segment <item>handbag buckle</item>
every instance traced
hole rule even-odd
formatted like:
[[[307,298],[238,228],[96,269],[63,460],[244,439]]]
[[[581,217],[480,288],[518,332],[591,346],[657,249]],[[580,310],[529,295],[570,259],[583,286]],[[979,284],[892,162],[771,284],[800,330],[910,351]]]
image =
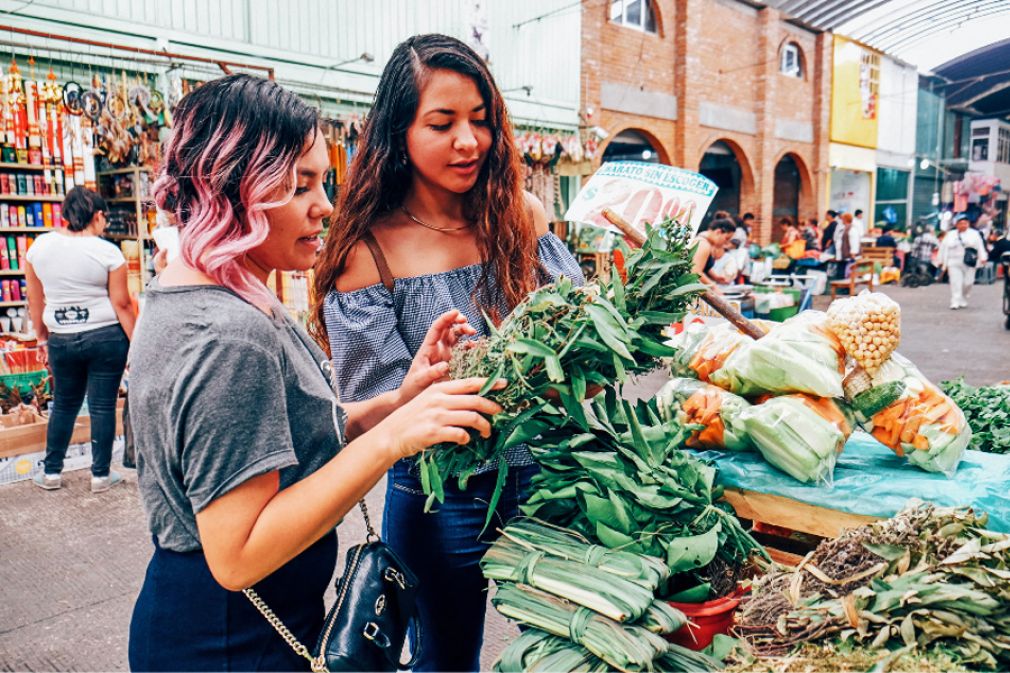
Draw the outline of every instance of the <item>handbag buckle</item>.
[[[365,638],[374,642],[381,648],[385,649],[389,647],[391,643],[388,637],[382,633],[379,626],[374,622],[367,622],[363,631],[363,635]]]
[[[406,577],[395,568],[391,567],[387,567],[384,573],[384,577],[387,581],[394,582],[399,586],[401,590],[406,590]]]

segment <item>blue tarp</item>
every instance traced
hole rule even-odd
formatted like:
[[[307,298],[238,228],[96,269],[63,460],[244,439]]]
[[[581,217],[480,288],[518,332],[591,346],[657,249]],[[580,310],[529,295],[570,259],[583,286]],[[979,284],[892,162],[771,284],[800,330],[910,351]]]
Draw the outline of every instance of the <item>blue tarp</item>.
[[[838,460],[832,486],[801,483],[767,463],[758,452],[701,451],[697,456],[711,461],[719,468],[717,482],[725,486],[781,496],[801,502],[845,512],[886,518],[895,515],[912,497],[941,506],[970,506],[989,514],[988,529],[1010,533],[1010,456],[967,450],[955,476],[948,478],[942,474],[925,472],[911,465],[866,433],[858,432],[851,436]]]

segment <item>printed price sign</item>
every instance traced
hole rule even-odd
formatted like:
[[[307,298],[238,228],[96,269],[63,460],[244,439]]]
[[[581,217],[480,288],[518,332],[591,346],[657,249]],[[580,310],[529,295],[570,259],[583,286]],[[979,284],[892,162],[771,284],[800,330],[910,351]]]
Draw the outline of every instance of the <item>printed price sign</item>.
[[[582,189],[565,214],[565,220],[583,223],[615,230],[601,213],[605,209],[611,209],[636,228],[644,232],[646,222],[655,223],[670,217],[697,230],[718,189],[714,182],[698,173],[666,165],[643,162],[624,161],[604,163]]]

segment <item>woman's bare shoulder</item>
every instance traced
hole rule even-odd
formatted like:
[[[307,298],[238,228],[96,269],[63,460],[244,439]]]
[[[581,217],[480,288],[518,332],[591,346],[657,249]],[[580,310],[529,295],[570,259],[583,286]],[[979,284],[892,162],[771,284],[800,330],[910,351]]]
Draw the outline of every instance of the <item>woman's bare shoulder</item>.
[[[336,279],[335,288],[338,292],[351,292],[377,284],[382,281],[374,259],[364,240],[359,240],[352,248],[348,254],[343,271]]]
[[[540,200],[534,195],[528,191],[524,191],[523,194],[527,213],[531,216],[537,238],[549,232],[547,215],[544,207]]]

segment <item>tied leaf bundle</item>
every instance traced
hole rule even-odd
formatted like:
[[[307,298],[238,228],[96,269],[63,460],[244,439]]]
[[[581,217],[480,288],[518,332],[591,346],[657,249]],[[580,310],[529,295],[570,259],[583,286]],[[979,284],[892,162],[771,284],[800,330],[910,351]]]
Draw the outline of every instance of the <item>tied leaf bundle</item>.
[[[737,518],[716,503],[722,490],[714,485],[715,469],[679,449],[691,431],[673,420],[663,424],[653,401],[632,404],[618,399],[612,389],[593,401],[592,414],[583,422],[567,415],[549,428],[545,422],[540,440],[532,450],[541,470],[532,481],[533,494],[521,509],[525,515],[539,517],[571,529],[610,548],[664,558],[672,573],[693,573],[700,584],[698,573],[718,558],[731,568],[741,567],[754,552],[765,554],[760,545],[742,528]]]
[[[611,670],[610,666],[583,647],[567,639],[534,629],[527,629],[515,641],[503,651],[493,670],[499,673],[604,673]],[[653,670],[673,673],[720,670],[722,666],[720,661],[706,654],[690,650],[670,642],[667,652],[653,663]]]
[[[492,419],[493,433],[487,440],[473,434],[467,445],[443,445],[420,455],[419,464],[422,486],[428,497],[427,507],[444,498],[444,479],[456,474],[461,488],[481,465],[498,464],[498,483],[489,506],[488,522],[494,510],[508,469],[502,455],[510,448],[533,440],[557,414],[557,408],[584,419],[582,403],[590,386],[602,387],[625,381],[628,375],[653,369],[657,358],[671,356],[675,351],[663,343],[662,330],[679,319],[704,288],[691,271],[690,230],[670,220],[648,231],[647,239],[641,248],[625,252],[627,282],[616,272],[599,284],[579,287],[566,277],[531,293],[488,338],[454,351],[450,377],[488,377],[488,386],[480,392],[501,404],[504,411]],[[509,384],[504,390],[490,391],[494,381],[503,377]],[[547,401],[550,390],[557,397],[558,405]]]
[[[775,570],[753,586],[753,598],[745,602],[737,629],[757,654],[783,655],[799,644],[852,642],[873,648],[920,650],[940,648],[959,662],[977,667],[1006,669],[1010,663],[1010,535],[986,530],[986,517],[966,508],[942,508],[915,502],[893,518],[846,531],[839,539],[825,541],[793,571]]]
[[[674,647],[658,636],[675,632],[688,622],[683,613],[653,596],[660,582],[666,579],[670,572],[660,560],[628,552],[613,551],[591,544],[573,532],[534,520],[520,519],[507,526],[480,562],[485,577],[498,582],[498,593],[493,602],[502,614],[533,628],[503,654],[496,668],[503,671],[556,670],[657,670],[653,662]]]
[[[508,583],[500,585],[492,601],[498,611],[510,619],[580,645],[618,671],[635,671],[652,670],[654,661],[669,650],[670,644],[660,636],[638,625],[624,625],[602,616],[590,610],[528,586]]]
[[[669,567],[659,559],[629,552],[616,551],[590,543],[588,539],[569,530],[530,519],[519,518],[511,522],[502,532],[502,536],[529,551],[542,551],[552,556],[585,564],[590,567],[604,571],[610,576],[625,580],[646,588],[653,592],[670,576]]]

